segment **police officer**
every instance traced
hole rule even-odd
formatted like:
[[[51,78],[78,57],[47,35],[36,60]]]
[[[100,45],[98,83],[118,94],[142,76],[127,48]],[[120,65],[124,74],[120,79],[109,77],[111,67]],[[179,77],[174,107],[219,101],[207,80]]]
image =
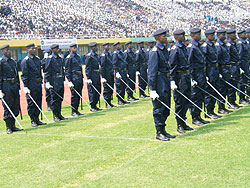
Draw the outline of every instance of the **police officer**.
[[[165,126],[166,126],[165,122],[170,114],[169,109],[164,106],[161,102],[165,103],[170,108],[171,91],[170,86],[170,72],[169,55],[167,49],[164,44],[167,39],[166,34],[166,30],[158,30],[153,34],[157,42],[155,46],[149,54],[148,69],[148,76],[149,86],[151,90],[150,95],[152,99],[153,107],[153,113],[154,121],[156,129],[156,139],[163,141],[169,141],[170,138],[176,138],[165,131]]]
[[[65,76],[62,58],[58,55],[59,51],[59,45],[54,43],[51,47],[52,53],[46,60],[46,62],[44,72],[45,88],[49,91],[51,101],[50,102],[51,106],[50,106],[53,113],[54,122],[55,121],[65,120],[67,118],[64,118],[61,114],[62,98],[59,97],[58,94],[62,97],[64,96],[64,84]]]
[[[104,99],[109,103],[105,105],[107,108],[111,108],[115,106],[111,103],[111,101],[113,97],[113,91],[110,87],[114,88],[114,71],[112,61],[112,57],[109,51],[110,48],[109,43],[103,43],[104,52],[101,54],[101,67],[100,72],[102,76],[101,82],[102,81],[104,88],[104,92],[103,90]],[[107,85],[108,83],[109,85],[109,86]]]
[[[199,88],[205,89],[206,85],[206,78],[205,65],[206,67],[204,56],[199,41],[201,38],[201,30],[198,28],[191,28],[190,31],[192,39],[187,47],[188,57],[188,61],[190,65],[191,75],[192,78],[191,83],[192,86],[191,91],[191,100],[197,105],[198,105],[201,109],[204,102],[204,98],[205,96],[203,92],[201,92]],[[202,119],[200,115],[200,110],[193,105],[191,105],[190,112],[191,110],[192,120],[193,124],[200,126],[209,123],[209,122]],[[199,86],[199,87],[196,87],[196,85]]]
[[[167,48],[170,55],[170,53],[171,49],[175,44],[174,40],[170,40],[168,43],[168,46],[170,47]]]
[[[219,91],[225,98],[229,96],[229,92],[230,86],[224,81],[231,82],[231,68],[232,68],[230,60],[230,56],[228,48],[225,42],[226,36],[226,30],[222,29],[217,31],[217,35],[218,39],[216,43],[215,44],[217,50],[219,69],[220,69],[220,73],[219,77],[223,79],[222,81],[221,79]],[[227,114],[231,112],[233,112],[232,111],[225,109],[225,104],[218,102],[218,113],[223,114]]]
[[[115,50],[112,57],[112,61],[115,72],[115,78],[116,76],[115,82],[117,90],[117,93],[120,95],[117,95],[118,100],[118,104],[121,105],[127,104],[130,103],[124,100],[126,86],[123,82],[127,83],[127,76],[128,72],[127,65],[124,55],[121,51],[121,46],[119,42],[117,42],[113,44]]]
[[[20,108],[20,84],[19,77],[17,69],[17,64],[14,59],[11,58],[11,52],[9,48],[9,45],[4,45],[0,48],[2,55],[0,59],[0,99],[4,99],[7,104],[12,112],[17,118]],[[7,134],[11,134],[16,131],[20,131],[24,129],[15,128],[15,120],[5,105],[2,102],[4,109],[4,120],[6,124],[6,132]]]
[[[148,48],[146,52],[147,64],[149,59],[149,54],[151,50],[152,50],[155,45],[155,41],[148,41]]]
[[[241,91],[246,92],[249,96],[250,94],[250,88],[245,86],[245,85],[243,84],[247,84],[250,85],[249,76],[250,78],[249,63],[249,51],[248,44],[246,40],[246,34],[245,30],[240,30],[242,31],[238,31],[238,35],[239,39],[237,43],[237,46],[239,54],[241,70],[241,82],[244,83],[239,86]],[[250,103],[248,98],[247,100],[245,96],[241,92],[239,95],[240,100],[239,103],[245,105]]]
[[[137,43],[138,45],[138,50],[136,52],[136,61],[137,67],[136,76],[138,76],[139,84],[140,88],[139,89],[139,94],[140,98],[142,98],[149,97],[145,94],[145,90],[147,86],[147,68],[148,70],[147,57],[146,52],[144,50],[144,42],[141,41]]]
[[[236,87],[238,87],[238,83],[240,82],[240,69],[239,54],[237,48],[236,41],[236,30],[232,29],[231,29],[227,31],[228,40],[226,44],[228,46],[230,57],[230,61],[232,66],[231,73],[231,83]],[[240,106],[236,104],[236,93],[237,91],[233,88],[231,87],[229,90],[229,94],[228,99],[230,103],[231,104],[232,104],[235,109],[239,108]]]
[[[70,47],[70,54],[66,57],[65,62],[65,74],[68,80],[68,84],[71,89],[71,100],[72,112],[72,116],[78,116],[83,115],[78,110],[80,100],[80,96],[75,92],[75,90],[80,94],[82,93],[83,83],[83,76],[81,60],[80,56],[77,54],[78,48],[77,49],[77,44],[71,44]]]
[[[215,30],[213,29],[209,29],[205,31],[206,40],[205,41],[201,46],[205,59],[206,67],[206,78],[218,91],[220,84],[219,86],[220,81],[219,74],[219,69],[217,59],[217,50],[213,41],[214,41],[215,37]],[[220,118],[222,116],[216,115],[214,111],[216,100],[212,97],[209,95],[205,94],[205,105],[208,115],[214,119]],[[206,91],[214,96],[215,96],[219,95],[207,84],[206,85]]]
[[[102,110],[96,106],[98,102],[100,97],[96,90],[94,89],[97,89],[100,94],[101,92],[101,85],[100,74],[99,70],[100,60],[97,54],[97,44],[96,42],[92,42],[88,44],[91,49],[91,52],[86,55],[85,61],[86,65],[85,70],[87,78],[86,82],[88,83],[88,90],[89,100],[91,107],[91,111],[93,112]]]
[[[43,79],[41,71],[42,65],[39,57],[35,56],[36,50],[35,46],[34,44],[30,44],[26,46],[26,47],[28,54],[23,60],[21,64],[22,74],[21,78],[24,84],[24,88],[23,89],[24,93],[26,93],[26,97],[28,105],[28,113],[30,117],[31,121],[31,125],[32,127],[36,127],[40,125],[44,125],[47,123],[40,122],[39,117],[40,111],[30,97],[31,96],[40,108],[41,110],[42,98],[42,81]]]
[[[185,32],[182,30],[176,30],[173,34],[176,41],[176,44],[171,48],[169,60],[171,68],[171,80],[170,84],[171,88],[174,92],[175,110],[176,113],[184,119],[186,119],[186,114],[189,107],[189,101],[183,97],[180,93],[178,93],[180,92],[189,98],[190,98],[191,94],[191,83],[190,70],[189,72],[190,66],[188,62],[188,56],[187,52],[186,47],[183,43],[185,40]],[[180,133],[185,133],[185,131],[193,130],[193,128],[189,127],[186,123],[176,116],[177,126],[177,131]],[[175,90],[178,89],[178,92]]]
[[[249,54],[250,52],[250,29],[249,27],[246,31],[247,42],[249,50]],[[249,59],[250,61],[250,56]]]
[[[127,86],[126,91],[128,95],[128,101],[134,101],[139,99],[134,98],[133,93],[130,89],[135,90],[135,85],[132,81],[136,81],[136,63],[135,54],[133,50],[133,46],[132,41],[129,41],[125,43],[126,49],[124,52],[124,58],[127,64],[128,73],[127,77],[129,78],[127,83],[130,88],[128,88]],[[131,82],[130,79],[132,80]]]

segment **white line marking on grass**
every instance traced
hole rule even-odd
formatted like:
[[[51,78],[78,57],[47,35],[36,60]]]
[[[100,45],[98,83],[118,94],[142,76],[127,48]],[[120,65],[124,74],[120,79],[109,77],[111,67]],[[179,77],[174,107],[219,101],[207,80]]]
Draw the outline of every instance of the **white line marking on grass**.
[[[16,133],[14,134],[23,135],[28,135],[43,136],[60,137],[67,137],[84,138],[88,138],[105,139],[122,140],[132,140],[145,141],[160,142],[158,141],[153,139],[145,138],[138,138],[116,137],[111,137],[97,136],[93,136],[85,135],[81,136],[65,135],[52,134],[42,133]]]

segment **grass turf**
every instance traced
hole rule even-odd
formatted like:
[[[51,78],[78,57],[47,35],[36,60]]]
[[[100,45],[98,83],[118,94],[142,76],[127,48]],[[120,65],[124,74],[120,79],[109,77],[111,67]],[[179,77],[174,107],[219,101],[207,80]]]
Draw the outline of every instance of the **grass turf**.
[[[144,187],[169,187],[173,188],[194,187],[208,188],[213,187],[233,187],[246,188],[250,187],[249,136],[249,127],[248,123],[250,112],[250,107],[244,107],[224,117],[194,131],[180,136],[170,142],[155,141],[155,130],[152,115],[152,105],[150,99],[144,99],[127,105],[92,113],[84,105],[85,116],[73,118],[57,123],[51,122],[49,125],[31,129],[28,115],[24,116],[23,124],[25,131],[9,135],[5,135],[5,126],[0,126],[0,187],[40,187],[44,188],[55,187]],[[174,114],[167,119],[167,131],[177,135]],[[71,111],[69,106],[65,106],[62,111],[63,115],[70,116]],[[52,112],[44,111],[48,118],[52,121]],[[188,122],[192,121],[188,112]]]

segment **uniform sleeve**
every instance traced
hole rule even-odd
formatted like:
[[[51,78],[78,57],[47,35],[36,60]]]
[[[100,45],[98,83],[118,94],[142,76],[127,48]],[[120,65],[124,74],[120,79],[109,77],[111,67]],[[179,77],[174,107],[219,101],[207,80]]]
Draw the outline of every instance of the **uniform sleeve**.
[[[136,59],[135,57],[136,63],[136,70],[139,71],[140,71],[140,53],[138,53],[140,52],[136,53]]]
[[[21,67],[22,73],[21,78],[24,84],[24,87],[28,87],[29,77],[29,70],[27,61],[24,59],[21,63]]]
[[[0,61],[0,90],[2,90],[3,82],[3,74],[2,61]]]
[[[222,51],[220,46],[216,46],[217,53],[218,61],[219,65],[221,62],[221,58],[220,58],[222,55]]]
[[[105,72],[106,56],[104,53],[103,55],[102,55],[100,60],[101,64],[100,72],[103,78],[105,78],[106,77]]]
[[[156,90],[158,69],[158,63],[159,59],[157,51],[152,51],[149,53],[148,70],[148,77],[150,90]]]
[[[51,85],[52,83],[52,60],[51,58],[47,58],[45,63],[44,70],[44,79],[45,83],[50,82]]]
[[[120,68],[118,63],[119,59],[118,58],[118,54],[116,53],[114,53],[112,57],[112,61],[115,72],[120,72]]]
[[[240,60],[242,60],[243,56],[243,45],[238,43],[237,42],[237,47],[239,55]]]
[[[91,56],[86,56],[85,62],[86,64],[85,71],[87,78],[87,79],[91,79],[92,68],[91,67]]]
[[[70,58],[66,58],[65,63],[65,75],[70,83],[71,81],[72,83],[72,76],[71,63],[72,59]]]
[[[170,50],[170,55],[169,59],[171,70],[170,69],[171,79],[175,80],[176,75],[177,71],[176,73],[178,66],[178,52],[177,48],[175,49]]]

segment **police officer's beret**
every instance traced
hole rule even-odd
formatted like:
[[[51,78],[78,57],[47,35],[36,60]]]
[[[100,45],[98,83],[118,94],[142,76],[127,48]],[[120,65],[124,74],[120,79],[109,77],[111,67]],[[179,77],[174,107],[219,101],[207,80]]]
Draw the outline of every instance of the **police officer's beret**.
[[[177,30],[172,33],[175,35],[185,35],[185,31],[183,30]]]
[[[213,29],[209,29],[205,31],[205,35],[208,35],[216,33],[215,32],[215,30]]]
[[[132,41],[129,41],[124,44],[126,45],[132,44]]]
[[[120,42],[117,42],[113,44],[113,46],[120,45]]]
[[[72,47],[77,47],[77,44],[75,43],[73,43],[69,46]]]
[[[250,33],[250,29],[249,27],[246,31],[246,33]]]
[[[245,33],[247,31],[243,30],[241,30],[236,33],[240,34]]]
[[[154,41],[148,41],[148,44],[152,43],[151,44],[156,42]]]
[[[153,36],[157,36],[162,35],[167,33],[167,31],[162,29],[158,30],[153,33]]]
[[[1,45],[0,50],[6,49],[4,48],[9,48],[9,45],[7,44],[2,46]]]
[[[226,32],[226,30],[224,29],[219,29],[221,30],[217,30],[217,34],[227,33]]]
[[[227,34],[232,34],[236,33],[236,30],[234,29],[229,29],[228,31],[227,29]]]
[[[191,28],[190,31],[190,33],[194,34],[202,32],[201,31],[201,29],[197,28]]]
[[[51,44],[51,49],[59,48],[59,45],[57,44],[53,44],[52,46]]]
[[[88,44],[89,47],[93,47],[98,45],[97,44],[96,42],[92,42]]]
[[[106,46],[110,44],[111,43],[105,42],[107,43],[103,43],[102,46]]]
[[[26,46],[26,48],[36,47],[35,46],[35,44],[33,43]]]

